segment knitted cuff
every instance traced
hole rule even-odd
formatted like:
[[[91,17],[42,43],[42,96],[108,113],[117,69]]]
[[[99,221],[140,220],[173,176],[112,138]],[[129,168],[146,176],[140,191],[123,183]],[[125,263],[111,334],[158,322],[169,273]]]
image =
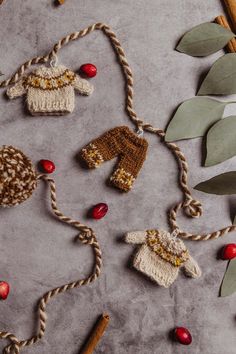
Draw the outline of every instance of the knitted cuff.
[[[101,153],[95,144],[91,143],[84,148],[83,148],[80,154],[81,157],[88,166],[90,168],[97,168],[104,160]]]
[[[123,191],[128,192],[132,187],[135,180],[135,177],[130,173],[124,170],[126,169],[123,168],[118,168],[118,170],[117,168],[111,177],[110,176],[110,181],[112,185],[118,188]]]

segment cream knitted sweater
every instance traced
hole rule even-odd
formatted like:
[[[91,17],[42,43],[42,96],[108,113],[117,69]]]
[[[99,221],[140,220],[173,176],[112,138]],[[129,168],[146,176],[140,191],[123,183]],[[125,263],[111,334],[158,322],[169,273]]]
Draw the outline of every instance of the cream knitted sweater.
[[[27,95],[27,103],[28,109],[32,115],[63,115],[67,113],[71,113],[74,109],[74,90],[77,90],[80,94],[87,95],[91,94],[93,90],[93,86],[86,80],[77,75],[72,71],[68,69],[65,66],[61,65],[54,67],[48,67],[42,66],[38,68],[33,72],[27,76],[25,76],[12,87],[7,90],[7,94],[10,99],[21,96],[25,94]]]
[[[175,280],[177,278],[180,267],[183,267],[187,275],[196,278],[201,277],[201,271],[195,260],[190,255],[184,243],[179,238],[174,238],[167,232],[159,230],[150,230],[146,231],[140,231],[130,232],[126,234],[125,239],[126,243],[142,244],[135,256],[133,260],[133,264],[135,268],[145,274],[160,285],[168,288]]]

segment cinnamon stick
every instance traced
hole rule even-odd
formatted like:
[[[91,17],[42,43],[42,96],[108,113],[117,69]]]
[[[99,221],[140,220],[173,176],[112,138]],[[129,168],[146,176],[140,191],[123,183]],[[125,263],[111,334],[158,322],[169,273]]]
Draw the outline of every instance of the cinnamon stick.
[[[216,17],[215,22],[220,25],[227,29],[231,30],[230,26],[225,16],[221,15],[221,16]],[[227,50],[232,53],[235,53],[236,51],[236,39],[234,38],[233,38],[228,42],[227,46]]]
[[[102,314],[99,319],[92,333],[82,351],[80,354],[92,354],[96,346],[103,335],[108,325],[110,319],[108,314]]]
[[[232,22],[234,30],[236,30],[236,0],[223,0],[228,14]]]

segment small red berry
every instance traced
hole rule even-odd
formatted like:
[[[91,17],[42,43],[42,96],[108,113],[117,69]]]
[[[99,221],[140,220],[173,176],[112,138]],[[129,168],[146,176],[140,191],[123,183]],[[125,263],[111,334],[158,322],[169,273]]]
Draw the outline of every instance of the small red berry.
[[[236,257],[236,244],[235,244],[231,243],[233,244],[228,244],[223,248],[222,253],[222,259],[226,260],[230,260]]]
[[[0,281],[0,299],[5,300],[7,299],[10,289],[10,287],[8,283],[4,281]]]
[[[55,164],[51,161],[50,160],[46,160],[42,159],[44,160],[40,160],[40,165],[44,172],[49,174],[54,172],[55,168]]]
[[[108,205],[105,203],[100,203],[96,205],[92,208],[92,217],[97,220],[102,218],[107,214],[108,210]]]
[[[87,64],[83,64],[80,68],[80,71],[88,77],[90,78],[95,77],[97,73],[97,69],[96,66],[90,63],[85,63]]]
[[[187,328],[181,327],[177,327],[175,330],[175,337],[178,342],[184,345],[188,345],[191,344],[192,340],[192,338],[191,334]]]

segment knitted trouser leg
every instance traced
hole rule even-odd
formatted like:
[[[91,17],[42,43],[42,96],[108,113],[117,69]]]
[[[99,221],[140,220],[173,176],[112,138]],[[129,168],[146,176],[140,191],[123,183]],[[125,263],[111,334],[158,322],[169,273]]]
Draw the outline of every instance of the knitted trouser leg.
[[[89,143],[85,148],[83,148],[80,154],[81,158],[85,161],[89,168],[94,168],[99,166],[102,162],[110,160],[119,155],[120,147],[117,143],[117,138],[120,133],[119,127],[115,128],[110,130],[98,138]]]
[[[146,140],[137,137],[134,133],[129,131],[130,134],[125,136],[126,139],[122,138],[122,153],[120,154],[120,158],[115,170],[110,179],[111,183],[116,187],[123,191],[128,192],[132,187],[134,182],[138,175],[139,171],[140,171],[145,160],[148,145]]]

